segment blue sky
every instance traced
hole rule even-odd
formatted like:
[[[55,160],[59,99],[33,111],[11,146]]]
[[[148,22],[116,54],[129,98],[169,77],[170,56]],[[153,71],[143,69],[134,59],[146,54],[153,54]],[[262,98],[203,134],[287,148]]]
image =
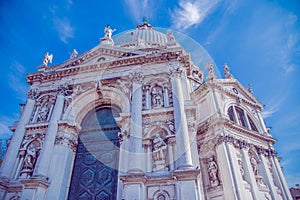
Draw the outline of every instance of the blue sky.
[[[267,126],[272,127],[271,133],[278,141],[275,148],[282,158],[281,164],[290,187],[300,182],[300,83],[299,79],[300,53],[300,0],[279,0],[275,1],[259,0],[248,1],[244,0],[159,0],[154,1],[146,0],[120,0],[100,1],[94,0],[84,1],[66,0],[48,1],[28,0],[20,1],[0,1],[0,89],[1,93],[0,126],[0,138],[7,138],[12,134],[8,127],[18,119],[20,108],[19,103],[25,103],[27,86],[24,74],[36,71],[37,66],[41,65],[44,53],[48,51],[54,54],[53,63],[58,64],[67,60],[72,49],[76,48],[79,53],[83,53],[99,44],[99,38],[103,36],[103,28],[108,24],[117,29],[116,34],[136,27],[142,20],[143,16],[147,17],[149,23],[156,27],[169,28],[179,31],[189,36],[201,44],[211,56],[221,72],[223,63],[227,62],[232,74],[245,86],[251,83],[255,95],[265,106],[264,115]]]

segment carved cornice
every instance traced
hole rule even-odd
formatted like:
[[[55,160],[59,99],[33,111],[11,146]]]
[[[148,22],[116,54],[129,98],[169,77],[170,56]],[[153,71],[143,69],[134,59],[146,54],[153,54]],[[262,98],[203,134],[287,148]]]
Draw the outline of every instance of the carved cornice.
[[[50,71],[52,69],[48,67],[49,71],[43,72],[38,72],[32,73],[27,75],[27,81],[30,85],[35,82],[43,82],[59,80],[65,77],[71,76],[80,73],[91,72],[110,69],[124,66],[137,65],[147,64],[168,62],[171,59],[176,59],[178,56],[178,52],[172,51],[170,52],[165,52],[160,55],[162,56],[153,57],[149,58],[144,55],[140,56],[131,57],[127,57],[110,61],[104,63],[100,63],[83,66],[81,65],[82,63],[78,60],[74,61],[74,66],[70,65],[64,66],[58,70]]]
[[[197,180],[198,176],[200,173],[200,169],[197,169],[193,170],[179,170],[172,172],[173,178],[174,176],[176,180]]]
[[[202,123],[198,126],[197,135],[202,135],[207,133],[209,129],[222,126],[231,130],[235,132],[244,134],[248,136],[252,136],[253,138],[260,139],[267,142],[274,143],[277,141],[272,137],[268,135],[264,135],[257,132],[249,129],[245,127],[238,125],[228,119],[225,116],[221,117],[221,118],[216,115],[213,115],[207,119]]]
[[[26,132],[30,132],[43,131],[47,129],[48,127],[48,122],[42,122],[44,123],[39,123],[29,124],[25,125]]]
[[[44,179],[45,178],[36,177],[35,178],[29,179],[27,179],[21,180],[21,183],[25,185],[23,186],[27,189],[36,189],[40,187],[45,188],[43,189],[47,189],[49,187],[50,183],[49,181]]]

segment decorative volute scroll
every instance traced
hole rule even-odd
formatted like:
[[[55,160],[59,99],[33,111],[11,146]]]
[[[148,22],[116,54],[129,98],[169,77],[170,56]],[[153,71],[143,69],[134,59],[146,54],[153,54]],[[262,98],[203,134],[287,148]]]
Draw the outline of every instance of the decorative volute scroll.
[[[224,63],[223,68],[224,66],[224,75],[226,79],[234,79],[234,76],[230,73],[230,69],[227,64],[228,63]]]
[[[204,77],[203,73],[198,67],[193,64],[192,65],[189,77],[190,81],[191,79],[191,83],[193,90],[194,90],[200,86],[203,82],[203,77]]]
[[[206,81],[211,81],[217,78],[216,77],[216,76],[214,72],[214,66],[211,62],[210,64],[206,64],[206,68],[208,69],[208,74],[206,78]]]
[[[144,76],[142,73],[143,72],[134,71],[136,72],[131,73],[129,77],[130,79],[131,77],[132,82],[138,84],[142,84],[142,83]]]

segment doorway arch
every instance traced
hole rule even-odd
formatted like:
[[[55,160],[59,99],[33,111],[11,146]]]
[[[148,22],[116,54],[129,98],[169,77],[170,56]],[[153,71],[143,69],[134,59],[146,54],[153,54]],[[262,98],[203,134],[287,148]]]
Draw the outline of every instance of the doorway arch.
[[[119,145],[118,133],[120,130],[115,121],[115,117],[119,117],[120,109],[111,105],[103,105],[90,111],[84,118],[81,124],[82,129],[81,129],[78,140],[78,144],[76,152],[72,174],[68,198],[69,200],[80,199],[97,199],[106,200],[116,199],[117,195],[119,152]]]

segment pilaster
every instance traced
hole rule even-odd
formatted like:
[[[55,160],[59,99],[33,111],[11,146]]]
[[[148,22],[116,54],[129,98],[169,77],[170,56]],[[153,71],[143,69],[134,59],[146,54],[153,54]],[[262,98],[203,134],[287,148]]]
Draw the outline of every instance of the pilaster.
[[[52,154],[58,129],[58,120],[60,120],[62,113],[64,105],[65,96],[66,88],[61,86],[58,89],[58,93],[56,99],[52,115],[49,122],[47,131],[45,137],[44,143],[42,147],[41,153],[37,161],[37,162],[33,176],[37,178],[41,177],[42,178],[48,178],[48,171],[50,163],[52,156],[48,156]]]
[[[68,194],[68,187],[71,175],[72,169],[72,164],[74,160],[76,149],[78,142],[79,127],[75,124],[65,121],[60,121],[58,124],[58,133],[55,140],[55,145],[53,149],[53,155],[49,169],[48,173],[49,177],[50,185],[47,192],[46,197],[47,200],[55,200],[66,199],[66,195]]]
[[[174,117],[176,136],[176,169],[182,170],[187,169],[191,169],[193,166],[190,147],[187,120],[184,108],[184,98],[182,89],[181,80],[182,70],[181,70],[178,65],[178,68],[172,69],[170,75],[171,75],[172,91],[173,95]]]
[[[35,100],[37,98],[38,94],[36,90],[29,90],[28,93],[28,97],[25,108],[18,123],[17,127],[10,143],[10,145],[5,155],[5,158],[1,167],[0,172],[0,179],[9,180],[13,175],[13,171],[19,151],[25,132],[25,125],[28,124],[33,111],[34,110]]]
[[[129,158],[130,162],[128,164],[128,172],[131,173],[143,173],[143,169],[142,164],[144,164],[139,161],[143,159],[142,137],[143,139],[142,132],[142,85],[143,75],[139,72],[135,72],[132,76],[132,90],[133,90],[132,94],[131,119],[130,128],[129,149]]]

